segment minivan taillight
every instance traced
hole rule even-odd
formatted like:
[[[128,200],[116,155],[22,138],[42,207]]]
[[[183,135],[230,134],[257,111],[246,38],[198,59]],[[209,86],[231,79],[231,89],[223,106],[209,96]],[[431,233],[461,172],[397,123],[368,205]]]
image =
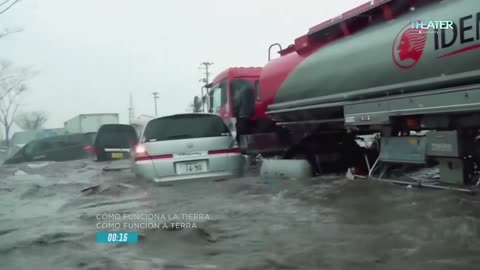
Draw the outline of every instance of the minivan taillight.
[[[147,160],[151,159],[150,158],[146,150],[146,148],[144,145],[140,144],[139,144],[135,146],[134,155],[135,162],[136,161]]]
[[[154,155],[153,156],[149,155],[147,151],[145,146],[141,144],[140,144],[135,147],[134,156],[135,161],[149,160],[162,159],[173,158],[173,156],[172,154]]]
[[[231,149],[226,149],[212,150],[208,151],[209,156],[210,155],[217,154],[241,154],[241,152],[240,148],[229,148]]]

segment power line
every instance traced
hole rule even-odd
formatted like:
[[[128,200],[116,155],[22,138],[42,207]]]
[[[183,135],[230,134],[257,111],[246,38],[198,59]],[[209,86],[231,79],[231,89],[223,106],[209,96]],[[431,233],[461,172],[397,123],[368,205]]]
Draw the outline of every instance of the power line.
[[[14,1],[8,6],[4,9],[0,11],[0,14],[2,14],[9,10],[11,8],[16,4],[22,0],[16,0]],[[1,4],[0,6],[2,6],[8,2],[9,1],[6,1],[2,3]]]
[[[0,2],[0,7],[4,5],[5,4],[11,0],[6,0],[4,1],[1,3]]]

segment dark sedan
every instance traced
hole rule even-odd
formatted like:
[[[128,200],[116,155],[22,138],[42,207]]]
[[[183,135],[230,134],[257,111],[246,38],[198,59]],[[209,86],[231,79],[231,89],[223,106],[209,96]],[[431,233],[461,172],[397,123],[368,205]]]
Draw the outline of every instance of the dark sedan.
[[[3,163],[6,164],[14,164],[26,162],[47,161],[65,161],[91,158],[94,156],[93,143],[95,137],[95,133],[80,133],[78,134],[72,134],[50,137],[32,141],[23,147],[14,155]]]

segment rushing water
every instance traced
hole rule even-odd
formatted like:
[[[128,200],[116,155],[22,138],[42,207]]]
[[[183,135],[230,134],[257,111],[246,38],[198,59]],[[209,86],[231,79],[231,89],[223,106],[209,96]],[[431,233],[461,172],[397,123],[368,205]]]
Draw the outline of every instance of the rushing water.
[[[10,270],[21,269],[99,269],[228,269],[403,269],[480,269],[480,198],[449,191],[409,189],[401,186],[356,180],[352,181],[333,176],[304,180],[261,179],[253,177],[217,182],[187,183],[165,186],[136,179],[128,170],[104,171],[105,164],[78,161],[71,162],[0,167],[0,269]],[[196,228],[172,229],[133,229],[140,234],[139,244],[96,244],[95,236],[98,223],[144,224],[152,221],[136,221],[100,220],[98,215],[146,214],[176,218],[168,221],[194,224]],[[182,219],[182,214],[189,214],[190,220]]]

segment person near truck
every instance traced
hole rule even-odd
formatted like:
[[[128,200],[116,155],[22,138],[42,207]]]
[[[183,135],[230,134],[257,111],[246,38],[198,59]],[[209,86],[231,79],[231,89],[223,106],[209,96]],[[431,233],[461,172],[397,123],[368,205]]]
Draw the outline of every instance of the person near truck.
[[[234,108],[234,114],[236,118],[235,128],[236,130],[236,136],[238,144],[241,145],[240,136],[242,135],[249,134],[250,126],[250,117],[254,114],[255,110],[255,104],[254,89],[252,85],[245,83],[239,83],[232,82],[233,96]]]

